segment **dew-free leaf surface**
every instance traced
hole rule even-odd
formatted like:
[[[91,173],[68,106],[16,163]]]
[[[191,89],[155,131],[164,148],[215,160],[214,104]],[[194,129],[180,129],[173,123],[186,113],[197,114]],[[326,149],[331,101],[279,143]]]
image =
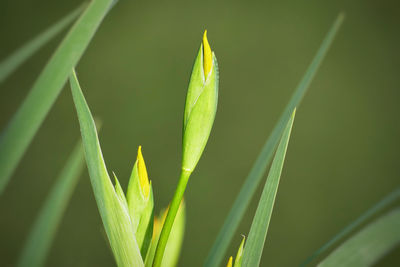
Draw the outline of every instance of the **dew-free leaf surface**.
[[[87,165],[92,186],[97,204],[109,241],[114,256],[118,266],[144,266],[139,247],[136,240],[125,197],[119,184],[116,177],[116,190],[110,179],[103,157],[94,121],[79,84],[75,73],[73,70],[70,80],[72,94],[78,116]]]
[[[299,84],[298,85],[284,111],[262,149],[243,185],[211,249],[204,265],[210,267],[219,266],[224,258],[227,250],[238,226],[244,215],[257,188],[265,173],[284,130],[294,108],[299,106],[313,79],[317,71],[328,51],[344,19],[344,13],[339,15],[329,31]]]
[[[295,111],[293,111],[292,115],[286,126],[286,127],[279,144],[274,158],[260,199],[258,205],[243,252],[242,265],[244,267],[248,267],[259,266],[270,222],[281,175],[285,157],[295,116]]]
[[[370,266],[377,262],[382,257],[391,251],[396,245],[400,244],[400,208],[397,209],[386,214],[377,219],[366,226],[358,232],[349,238],[323,260],[319,263],[318,267],[334,267],[338,266],[347,267],[355,267]]]

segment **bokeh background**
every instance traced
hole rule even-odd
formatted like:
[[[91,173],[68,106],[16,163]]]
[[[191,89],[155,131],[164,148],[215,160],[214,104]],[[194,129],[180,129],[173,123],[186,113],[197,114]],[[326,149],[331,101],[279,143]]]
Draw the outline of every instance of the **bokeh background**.
[[[191,69],[203,32],[207,28],[210,43],[218,58],[220,69],[220,96],[217,116],[207,148],[187,187],[187,230],[179,266],[201,266],[248,172],[297,84],[338,13],[345,11],[346,20],[297,113],[261,266],[296,266],[332,236],[399,185],[400,164],[398,158],[400,130],[398,109],[400,82],[400,7],[398,1],[190,1],[131,1],[121,0],[107,16],[78,65],[77,70],[84,93],[92,110],[103,122],[100,139],[108,168],[116,173],[125,187],[136,156],[137,146],[142,145],[150,177],[153,182],[157,212],[168,204],[177,183],[181,153],[181,130],[185,93]],[[33,221],[55,178],[80,135],[69,87],[66,86],[39,131],[5,192],[0,198],[0,266],[13,266]],[[64,217],[47,262],[47,266],[113,266],[114,262],[106,241],[88,177],[85,169]],[[23,0],[19,1],[3,0],[0,4],[0,60],[78,5],[81,1]],[[33,82],[61,39],[61,35],[41,50],[0,86],[0,125],[3,129],[26,95]],[[241,240],[241,234],[247,234],[255,211],[260,189],[236,235],[229,253],[234,254]],[[379,262],[378,266],[398,266],[400,262],[399,248]]]

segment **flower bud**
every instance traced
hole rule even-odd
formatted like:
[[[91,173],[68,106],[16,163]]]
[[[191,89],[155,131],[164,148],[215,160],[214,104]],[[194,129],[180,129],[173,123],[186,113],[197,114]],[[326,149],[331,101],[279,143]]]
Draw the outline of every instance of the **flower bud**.
[[[183,148],[182,169],[187,172],[192,172],[197,164],[204,149],[211,131],[217,109],[218,91],[218,69],[217,60],[209,45],[207,38],[207,31],[204,32],[203,40],[194,64],[189,84],[186,100],[183,125]]]
[[[139,146],[138,151],[137,159],[134,165],[129,182],[127,194],[127,199],[129,214],[130,215],[137,242],[141,251],[142,256],[145,257],[152,237],[153,221],[153,211],[154,205],[152,188],[148,178],[147,170],[145,164],[141,150],[141,146]]]
[[[233,257],[231,256],[228,261],[227,266],[228,267],[241,267],[242,263],[243,251],[244,244],[245,242],[245,238],[243,235],[243,238],[237,253],[234,264],[233,263]]]

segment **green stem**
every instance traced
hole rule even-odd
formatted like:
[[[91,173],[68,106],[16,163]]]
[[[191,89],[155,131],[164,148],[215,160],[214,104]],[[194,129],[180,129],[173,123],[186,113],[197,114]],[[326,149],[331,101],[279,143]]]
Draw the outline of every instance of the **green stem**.
[[[161,266],[161,264],[164,253],[167,243],[174,221],[181,202],[190,176],[191,172],[186,171],[182,170],[176,191],[173,198],[169,208],[168,213],[163,226],[157,246],[153,263],[153,267],[157,267]]]

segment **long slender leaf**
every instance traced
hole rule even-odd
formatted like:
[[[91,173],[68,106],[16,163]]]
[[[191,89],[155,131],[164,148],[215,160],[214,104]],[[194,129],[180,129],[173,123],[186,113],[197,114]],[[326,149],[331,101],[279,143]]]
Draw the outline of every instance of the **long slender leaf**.
[[[368,210],[354,221],[347,226],[330,240],[317,250],[299,266],[305,266],[310,263],[319,256],[323,253],[329,249],[338,241],[344,237],[371,218],[373,216],[389,206],[395,201],[400,198],[400,188],[396,188],[398,189],[388,195],[383,199]]]
[[[242,261],[242,267],[250,267],[259,266],[265,242],[274,205],[284,161],[295,116],[295,109],[287,124],[281,139],[274,158],[257,208],[244,249]]]
[[[75,147],[68,160],[65,166],[58,177],[42,207],[29,235],[19,259],[17,266],[23,267],[27,266],[28,267],[43,266],[47,255],[65,210],[68,204],[84,165],[84,156],[81,141]]]
[[[334,267],[338,266],[347,267],[356,267],[371,266],[388,253],[397,245],[400,244],[400,209],[398,208],[377,219],[352,236],[329,255],[317,266],[322,267]]]
[[[113,4],[113,0],[95,0],[91,2],[63,40],[37,79],[24,101],[7,126],[4,130],[0,138],[0,194],[1,194],[31,141],[62,89],[72,69],[77,63],[85,50],[105,15]]]
[[[82,11],[86,5],[81,5],[63,18],[50,27],[48,28],[33,39],[26,43],[10,55],[0,63],[0,83],[2,82],[11,74],[23,63],[44,45],[48,42],[63,30],[71,23],[75,20]]]
[[[314,58],[292,96],[283,113],[274,128],[270,136],[264,145],[261,152],[258,157],[244,183],[217,237],[210,251],[204,266],[219,266],[224,258],[226,251],[239,224],[244,215],[247,208],[256,190],[266,171],[286,124],[290,117],[292,110],[296,107],[298,107],[319,67],[333,41],[335,36],[339,29],[344,19],[344,13],[339,15],[321,45]]]
[[[136,240],[125,197],[119,185],[117,178],[115,176],[117,193],[110,179],[103,157],[94,121],[78,82],[75,72],[73,71],[70,80],[72,94],[79,120],[86,161],[88,168],[91,182],[97,204],[110,244],[113,253],[118,266],[144,266],[139,247]]]

